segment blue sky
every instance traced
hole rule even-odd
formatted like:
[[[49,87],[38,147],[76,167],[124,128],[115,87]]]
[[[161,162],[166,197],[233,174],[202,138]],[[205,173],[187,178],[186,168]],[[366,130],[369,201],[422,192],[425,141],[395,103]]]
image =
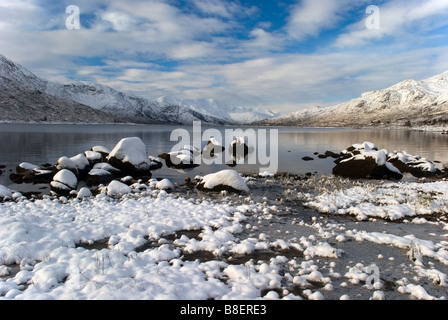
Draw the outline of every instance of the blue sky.
[[[23,65],[42,78],[55,81],[91,81],[149,98],[170,95],[186,98],[212,98],[234,105],[265,108],[280,112],[287,112],[317,105],[328,106],[354,98],[366,91],[381,89],[408,78],[423,79],[448,70],[448,1],[444,0],[298,0],[294,1],[214,0],[139,0],[129,1],[105,0],[0,0],[0,53]],[[65,23],[70,14],[65,12],[68,5],[76,5],[80,11],[80,29],[68,30]],[[376,6],[375,16],[365,10],[372,5]],[[366,20],[374,22],[377,29],[367,28]]]

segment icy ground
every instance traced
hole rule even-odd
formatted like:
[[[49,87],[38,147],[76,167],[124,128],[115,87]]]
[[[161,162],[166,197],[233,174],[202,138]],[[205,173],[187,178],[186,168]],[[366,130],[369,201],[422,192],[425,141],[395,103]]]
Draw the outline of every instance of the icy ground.
[[[157,181],[135,184],[123,195],[108,196],[107,187],[96,197],[72,198],[45,196],[40,199],[28,199],[15,192],[11,194],[13,201],[0,202],[0,299],[278,299],[446,299],[448,295],[448,181],[408,181],[397,183],[382,181],[356,181],[328,176],[305,177],[285,175],[246,177],[249,193],[201,193],[186,185],[174,185],[174,191],[157,189]]]

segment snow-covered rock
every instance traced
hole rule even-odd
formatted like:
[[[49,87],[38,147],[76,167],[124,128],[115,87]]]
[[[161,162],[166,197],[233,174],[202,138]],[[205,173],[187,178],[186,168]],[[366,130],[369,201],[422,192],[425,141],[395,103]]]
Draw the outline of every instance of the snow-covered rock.
[[[219,191],[226,190],[242,192],[250,192],[245,180],[237,171],[228,169],[230,170],[222,170],[218,172],[206,175],[202,177],[197,186],[198,189],[202,191]]]
[[[75,164],[77,171],[80,176],[84,176],[89,170],[90,168],[90,163],[89,161],[84,154],[78,154],[78,155],[71,157],[70,160]]]
[[[77,198],[81,199],[86,198],[92,197],[92,193],[88,188],[84,187],[82,187],[77,193]]]
[[[224,151],[225,149],[220,142],[213,137],[211,137],[208,141],[206,146],[203,148],[202,153],[204,157],[209,158],[213,158],[215,154],[216,153],[220,153]]]
[[[118,143],[109,154],[108,158],[107,156],[108,163],[126,173],[133,174],[149,174],[150,162],[147,153],[146,146],[143,142],[139,137],[130,137],[121,139]]]
[[[173,190],[174,188],[174,186],[169,179],[163,179],[159,181],[158,181],[155,185],[156,188],[162,190]]]
[[[385,149],[379,150],[377,146],[370,142],[356,143],[342,151],[340,157],[335,160],[336,165],[333,169],[333,174],[351,178],[366,178],[381,179],[386,178],[401,179],[404,173],[410,173],[416,177],[424,177],[439,175],[442,171],[436,167],[432,162],[424,158],[417,156],[413,156],[404,151],[400,152],[397,151],[389,152]]]
[[[100,162],[95,164],[92,169],[100,169],[108,171],[115,176],[120,174],[121,172],[122,171],[114,167],[108,163],[104,162]]]
[[[76,188],[77,184],[78,184],[78,180],[74,173],[71,171],[67,169],[62,169],[54,175],[53,180],[50,184],[53,191],[55,191],[58,193],[62,193],[64,194]]]
[[[107,187],[107,195],[113,197],[120,196],[122,195],[131,193],[132,191],[131,187],[119,181],[115,180],[112,180]]]
[[[162,153],[157,156],[165,161],[166,166],[172,168],[181,169],[192,168],[198,166],[195,162],[195,155],[198,152],[195,150],[183,147],[180,151],[173,151],[166,153]]]
[[[37,170],[41,169],[40,166],[26,162],[23,162],[19,164],[16,169],[17,172],[20,173],[27,171],[33,170]]]
[[[4,200],[6,198],[12,198],[12,193],[10,189],[2,185],[0,185],[0,200]]]
[[[249,148],[245,142],[244,138],[240,137],[236,137],[230,144],[230,151],[233,157],[240,158],[240,157],[244,157],[248,154],[249,150]]]
[[[379,151],[376,145],[370,142],[366,142],[359,144],[355,144],[345,150],[342,151],[342,156],[335,161],[336,165],[333,169],[333,174],[340,176],[351,178],[368,178],[377,179],[390,178],[400,180],[403,176],[400,171],[391,164],[386,162],[388,153],[385,149]]]
[[[84,154],[86,158],[91,166],[101,162],[103,161],[103,157],[102,153],[94,151],[85,151]]]

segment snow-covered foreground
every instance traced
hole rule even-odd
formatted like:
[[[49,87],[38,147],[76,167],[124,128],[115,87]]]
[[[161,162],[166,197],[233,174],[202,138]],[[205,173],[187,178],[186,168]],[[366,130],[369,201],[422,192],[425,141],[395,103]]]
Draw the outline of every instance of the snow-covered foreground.
[[[173,193],[158,189],[155,180],[148,184],[135,184],[122,197],[116,193],[110,196],[107,189],[95,197],[77,198],[49,197],[31,200],[4,189],[0,190],[2,195],[11,196],[13,200],[0,203],[0,299],[163,299],[168,300],[199,299],[446,299],[448,295],[448,228],[447,219],[448,181],[426,183],[356,183],[333,177],[313,177],[309,179],[282,175],[273,177],[246,177],[249,194],[199,193],[178,185]]]

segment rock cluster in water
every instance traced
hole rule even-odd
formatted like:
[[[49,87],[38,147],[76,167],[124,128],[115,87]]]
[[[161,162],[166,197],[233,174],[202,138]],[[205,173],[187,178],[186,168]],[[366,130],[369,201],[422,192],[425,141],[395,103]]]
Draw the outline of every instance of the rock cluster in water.
[[[358,144],[354,144],[341,152],[335,161],[336,165],[332,171],[334,175],[350,178],[390,179],[397,180],[403,179],[403,173],[409,173],[415,177],[419,178],[428,177],[439,177],[446,176],[447,173],[437,168],[433,162],[419,156],[414,156],[404,151],[398,152],[399,151],[389,152],[385,149],[380,149],[374,144],[370,142],[365,142]]]
[[[150,179],[152,175],[151,171],[162,167],[161,160],[156,158],[147,156],[146,146],[139,137],[123,138],[111,151],[103,146],[94,146],[89,150],[72,157],[63,156],[58,159],[57,163],[53,164],[36,165],[29,163],[23,162],[17,166],[16,173],[10,174],[10,179],[17,184],[21,183],[50,184],[51,190],[61,195],[67,195],[72,193],[77,187],[82,180],[87,187],[95,187],[100,185],[107,184],[115,180],[121,180],[129,183],[134,179]]]
[[[25,162],[20,163],[16,168],[16,173],[10,174],[10,179],[17,184],[25,183],[42,184],[50,184],[52,192],[62,196],[74,195],[79,197],[92,196],[92,191],[107,184],[106,193],[111,196],[130,193],[129,186],[138,181],[150,180],[152,176],[151,171],[159,169],[163,166],[163,159],[168,167],[183,168],[189,168],[197,166],[194,162],[194,157],[200,151],[190,146],[186,146],[178,152],[161,154],[157,157],[148,156],[146,146],[140,138],[135,137],[121,139],[111,151],[103,146],[94,146],[89,150],[72,157],[63,156],[54,164],[37,165]],[[223,174],[215,176],[211,175],[207,176],[208,182],[214,186],[210,188],[205,187],[200,176],[198,180],[198,190],[205,191],[227,190],[237,192],[249,191],[243,178],[235,170],[228,170]],[[155,188],[166,190],[174,189],[173,184],[167,179],[161,179],[156,183]],[[179,161],[175,166],[171,161],[176,156]],[[222,179],[221,176],[232,177],[232,179]],[[225,148],[219,148],[220,153]]]

